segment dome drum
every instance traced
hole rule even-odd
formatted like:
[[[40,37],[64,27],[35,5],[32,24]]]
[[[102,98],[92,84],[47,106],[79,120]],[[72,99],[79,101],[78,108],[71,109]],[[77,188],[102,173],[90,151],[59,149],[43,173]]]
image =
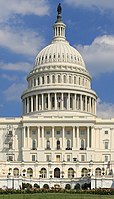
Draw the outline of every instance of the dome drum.
[[[24,114],[28,114],[37,112],[46,112],[44,113],[51,111],[52,113],[56,111],[58,112],[65,111],[72,111],[76,113],[77,112],[85,112],[94,115],[96,114],[96,98],[93,94],[89,94],[82,92],[72,92],[70,93],[67,91],[62,92],[61,90],[59,91],[53,91],[45,93],[40,93],[42,92],[31,94],[25,95],[23,99],[22,98],[24,110]]]

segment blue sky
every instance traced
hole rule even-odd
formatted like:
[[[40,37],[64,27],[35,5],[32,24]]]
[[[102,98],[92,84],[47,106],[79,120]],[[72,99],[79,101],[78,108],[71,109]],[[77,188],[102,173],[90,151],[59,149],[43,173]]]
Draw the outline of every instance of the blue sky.
[[[64,23],[67,25],[66,30],[66,35],[68,42],[79,50],[85,60],[86,66],[92,77],[92,87],[98,95],[98,102],[97,106],[98,108],[97,114],[101,117],[114,117],[114,0],[64,0],[60,1],[46,0],[7,0],[7,5],[5,0],[0,0],[0,117],[6,117],[21,116],[22,114],[21,94],[27,86],[26,77],[27,75],[34,65],[34,61],[37,54],[41,48],[50,43],[53,36],[53,31],[52,26],[55,22],[57,13],[56,11],[59,1],[62,5],[62,16]]]

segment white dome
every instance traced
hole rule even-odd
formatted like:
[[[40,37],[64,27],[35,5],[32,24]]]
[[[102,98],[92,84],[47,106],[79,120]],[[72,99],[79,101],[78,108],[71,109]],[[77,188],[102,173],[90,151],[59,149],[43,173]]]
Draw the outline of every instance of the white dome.
[[[69,43],[65,40],[59,40],[53,39],[52,43],[41,50],[38,54],[36,58],[35,65],[35,67],[43,65],[49,63],[60,62],[64,63],[68,63],[80,66],[85,68],[85,65],[82,57],[78,51],[73,47],[69,45]]]

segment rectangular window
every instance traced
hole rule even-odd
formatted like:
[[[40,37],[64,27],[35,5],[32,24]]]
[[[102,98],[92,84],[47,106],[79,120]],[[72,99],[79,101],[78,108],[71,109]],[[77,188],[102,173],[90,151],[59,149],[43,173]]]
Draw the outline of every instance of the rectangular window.
[[[36,155],[32,155],[32,160],[33,162],[36,161]]]
[[[49,135],[50,135],[50,131],[47,131],[46,134]]]
[[[8,161],[13,161],[13,156],[8,156]]]
[[[35,135],[36,133],[36,131],[32,131],[32,134]]]
[[[106,162],[108,162],[108,155],[105,155],[104,160]]]
[[[70,131],[67,131],[67,135],[70,135]]]
[[[108,134],[108,131],[105,131],[105,134]]]
[[[14,135],[13,134],[12,131],[9,131],[8,134],[10,136]]]
[[[51,160],[50,155],[46,155],[46,161],[50,162],[49,161]]]
[[[67,155],[67,161],[69,162],[71,159],[70,155]]]
[[[85,160],[85,155],[81,155],[81,161],[84,162]]]
[[[60,162],[60,155],[56,155],[56,162]]]
[[[57,131],[57,135],[60,135],[60,131]]]
[[[10,143],[9,141],[9,149],[12,149],[12,145],[13,146],[11,141]]]
[[[105,149],[108,149],[108,142],[105,142]]]

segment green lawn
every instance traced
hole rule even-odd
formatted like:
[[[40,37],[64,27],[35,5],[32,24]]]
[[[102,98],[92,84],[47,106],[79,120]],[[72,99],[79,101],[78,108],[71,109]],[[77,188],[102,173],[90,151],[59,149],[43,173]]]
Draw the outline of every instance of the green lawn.
[[[82,194],[72,194],[62,193],[64,194],[60,193],[40,193],[38,194],[12,194],[4,195],[0,195],[0,199],[114,199],[114,194],[113,196],[109,195],[110,196],[104,195],[90,195],[86,194],[88,195]]]

